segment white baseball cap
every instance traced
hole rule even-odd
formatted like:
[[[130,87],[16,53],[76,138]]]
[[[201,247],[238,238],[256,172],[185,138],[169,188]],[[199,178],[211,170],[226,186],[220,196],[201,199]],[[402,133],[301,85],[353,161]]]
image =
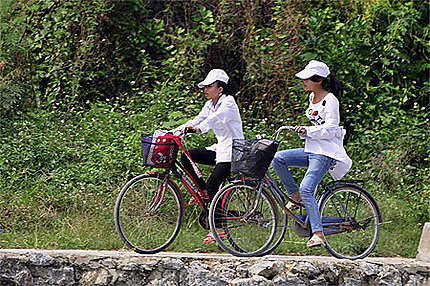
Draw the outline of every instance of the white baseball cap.
[[[305,68],[305,69],[296,74],[296,78],[297,77],[301,79],[308,79],[313,76],[316,75],[326,78],[330,73],[329,68],[325,63],[315,60],[311,60]]]
[[[203,87],[211,84],[215,82],[216,81],[221,81],[227,84],[229,80],[229,78],[227,74],[224,70],[220,69],[212,69],[207,75],[204,81],[200,82],[198,85],[199,88],[203,88]]]

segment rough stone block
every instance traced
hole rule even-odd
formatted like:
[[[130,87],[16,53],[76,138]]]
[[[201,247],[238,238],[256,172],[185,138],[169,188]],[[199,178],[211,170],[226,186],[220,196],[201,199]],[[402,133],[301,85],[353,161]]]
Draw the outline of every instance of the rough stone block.
[[[426,262],[430,262],[430,222],[426,222],[424,225],[419,245],[418,249],[418,253],[415,259]]]
[[[346,285],[381,285],[430,286],[430,263],[408,258],[369,257],[364,260],[338,260],[329,257],[305,256],[270,256],[254,258],[244,258],[229,256],[224,254],[182,253],[162,253],[154,255],[141,255],[131,252],[79,250],[39,250],[21,249],[9,250],[0,248],[0,285],[38,286],[45,285],[86,285],[97,286],[132,285],[159,286],[182,285],[205,286],[265,286]],[[129,268],[125,267],[129,263]]]

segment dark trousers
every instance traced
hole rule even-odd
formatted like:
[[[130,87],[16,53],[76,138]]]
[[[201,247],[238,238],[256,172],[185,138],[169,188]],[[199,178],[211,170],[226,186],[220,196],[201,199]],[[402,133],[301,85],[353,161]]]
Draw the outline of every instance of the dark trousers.
[[[196,163],[215,166],[206,183],[201,177],[199,179],[187,157],[183,152],[181,158],[181,162],[184,167],[191,175],[196,181],[202,190],[207,190],[207,191],[211,201],[218,190],[220,186],[228,177],[230,173],[231,166],[231,162],[224,162],[216,163],[216,152],[208,150],[205,148],[198,148],[189,150],[190,155],[193,161]]]

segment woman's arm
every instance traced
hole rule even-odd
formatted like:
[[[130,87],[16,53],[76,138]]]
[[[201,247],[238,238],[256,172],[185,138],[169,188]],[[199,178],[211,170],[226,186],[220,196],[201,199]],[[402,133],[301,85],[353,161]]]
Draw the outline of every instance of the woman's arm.
[[[239,113],[238,108],[233,98],[234,97],[227,97],[222,103],[216,111],[208,116],[201,122],[197,125],[195,127],[200,129],[201,133],[205,133],[212,129],[218,125],[224,125],[233,119],[235,113]]]
[[[205,104],[202,109],[197,116],[183,124],[176,128],[174,129],[177,130],[181,130],[187,127],[195,127],[203,121],[208,117],[209,111],[207,105],[208,104]],[[196,130],[198,134],[200,132]]]

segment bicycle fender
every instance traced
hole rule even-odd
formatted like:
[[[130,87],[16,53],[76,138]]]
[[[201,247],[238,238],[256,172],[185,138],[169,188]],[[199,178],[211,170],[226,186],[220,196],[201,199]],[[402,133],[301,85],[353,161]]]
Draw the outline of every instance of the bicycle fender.
[[[340,187],[347,186],[354,187],[358,189],[363,190],[368,194],[370,195],[368,191],[364,189],[365,188],[360,185],[359,185],[354,182],[340,180],[336,181],[333,181],[327,184],[328,190],[324,190],[326,191],[323,193],[318,201],[318,206],[320,209],[322,201],[330,194],[330,191],[334,190]]]
[[[320,210],[322,202],[328,195],[329,195],[331,191],[335,190],[340,187],[352,187],[359,190],[369,197],[369,198],[372,202],[376,206],[380,221],[382,222],[382,214],[378,205],[374,197],[362,186],[356,183],[357,181],[358,180],[350,181],[344,181],[340,180],[342,181],[334,181],[329,183],[328,186],[329,190],[325,191],[318,201],[318,207]]]

